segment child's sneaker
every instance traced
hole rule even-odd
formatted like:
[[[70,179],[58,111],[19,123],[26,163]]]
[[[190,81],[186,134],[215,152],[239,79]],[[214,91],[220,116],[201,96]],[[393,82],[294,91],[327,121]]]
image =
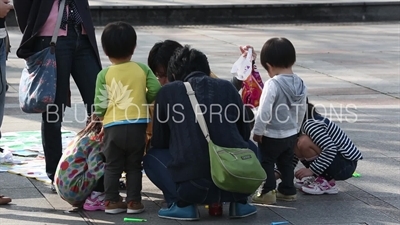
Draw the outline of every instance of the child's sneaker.
[[[124,203],[122,197],[120,197],[120,200],[118,202],[108,201],[105,202],[105,213],[112,214],[116,214],[124,212],[127,212],[127,205],[125,201]]]
[[[292,195],[285,195],[281,193],[278,190],[276,194],[276,199],[278,200],[292,202],[292,201],[296,201],[297,197],[297,195],[296,194]]]
[[[100,192],[95,192],[94,190],[91,194],[85,201],[83,208],[88,211],[95,211],[99,210],[104,211],[105,209],[104,194]]]
[[[311,177],[306,177],[300,180],[296,179],[296,182],[295,180],[294,185],[296,188],[301,190],[302,187],[310,184],[314,182],[315,181],[315,177],[313,176],[309,176]]]
[[[252,198],[252,202],[262,204],[266,204],[270,205],[272,204],[276,204],[276,191],[274,190],[270,191],[268,193],[262,194],[259,192],[253,195]]]
[[[332,180],[328,182],[327,180],[320,176],[321,177],[316,178],[314,182],[308,185],[302,186],[301,190],[306,193],[309,194],[317,195],[326,194],[337,194],[338,192],[338,188],[337,188],[334,180]]]
[[[127,206],[127,213],[130,214],[137,214],[142,213],[145,209],[144,205],[140,202],[138,202],[130,201]]]

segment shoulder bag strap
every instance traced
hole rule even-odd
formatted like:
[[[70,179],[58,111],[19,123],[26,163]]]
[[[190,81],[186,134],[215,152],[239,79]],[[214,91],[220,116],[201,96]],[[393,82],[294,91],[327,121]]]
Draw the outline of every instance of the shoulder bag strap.
[[[193,90],[189,82],[184,82],[187,92],[188,95],[194,112],[197,120],[202,131],[208,143],[209,141],[210,143],[210,138],[208,130],[204,117],[203,113],[202,113],[199,105],[197,99]],[[198,113],[196,112],[201,111]],[[196,110],[199,109],[200,109],[200,110]]]
[[[64,12],[66,0],[61,0],[60,6],[59,7],[59,11],[56,23],[55,28],[53,32],[53,35],[50,44],[51,45],[55,46],[56,44],[59,33],[60,28],[62,20],[62,19]]]

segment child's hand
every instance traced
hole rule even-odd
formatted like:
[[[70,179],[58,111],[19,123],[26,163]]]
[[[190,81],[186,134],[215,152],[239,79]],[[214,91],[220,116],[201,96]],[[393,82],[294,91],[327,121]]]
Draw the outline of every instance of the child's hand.
[[[304,177],[308,177],[313,176],[314,173],[308,168],[302,168],[295,172],[295,177],[300,180],[304,178]]]
[[[258,143],[262,143],[262,135],[258,135],[254,134],[253,136],[253,140]]]
[[[103,141],[104,133],[104,127],[102,127],[100,133],[98,135],[99,140],[102,141]]]
[[[245,45],[247,46],[241,46],[239,47],[242,54],[244,58],[245,57],[247,56],[248,49],[250,49],[251,47],[252,51],[252,56],[253,60],[256,60],[257,56],[257,54],[255,52],[253,47],[249,45]]]
[[[6,17],[10,10],[13,9],[13,5],[9,4],[9,0],[1,0],[0,3],[0,18],[2,18]]]

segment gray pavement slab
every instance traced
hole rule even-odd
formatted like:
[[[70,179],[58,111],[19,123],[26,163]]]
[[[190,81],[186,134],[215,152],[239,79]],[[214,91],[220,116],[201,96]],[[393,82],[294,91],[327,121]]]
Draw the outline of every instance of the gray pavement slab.
[[[52,194],[59,204],[52,203],[46,196],[46,191],[40,191],[37,187],[41,185],[35,185],[33,181],[21,176],[7,173],[0,173],[0,193],[4,194],[8,196],[12,196],[12,201],[9,205],[0,207],[0,224],[9,225],[32,224],[36,225],[51,224],[65,224],[82,225],[86,223],[79,214],[75,214],[65,213],[62,207],[57,207],[61,204],[64,204],[64,209],[67,204],[56,195]],[[51,190],[47,187],[48,191]]]
[[[227,220],[228,205],[224,205],[224,216],[220,218],[209,217],[204,207],[199,208],[202,216],[199,224],[269,224],[275,221],[288,221],[292,224],[322,224],[341,225],[380,224],[391,225],[400,223],[400,68],[399,23],[386,24],[306,25],[297,26],[287,25],[242,25],[208,26],[152,27],[135,27],[138,35],[138,45],[133,59],[145,63],[150,49],[156,41],[173,39],[203,51],[208,57],[213,71],[222,79],[231,79],[230,68],[239,56],[238,45],[252,44],[258,53],[265,41],[272,36],[284,36],[290,39],[296,47],[297,59],[294,71],[304,79],[308,88],[311,101],[318,105],[318,109],[336,122],[341,126],[363,153],[365,159],[359,162],[357,170],[361,177],[338,182],[340,193],[336,195],[310,196],[299,193],[297,202],[291,203],[278,202],[275,206],[256,205],[259,211],[256,216],[240,220]],[[71,207],[56,195],[51,193],[47,184],[12,174],[0,173],[0,193],[13,197],[13,205],[0,207],[0,224],[24,224],[28,222],[34,224],[122,224],[126,214],[114,215],[107,215],[102,212],[65,213]],[[31,115],[22,113],[18,105],[18,83],[23,61],[14,55],[22,34],[14,28],[10,28],[12,51],[9,57],[7,72],[8,81],[11,86],[6,98],[6,113],[2,128],[2,132],[40,129],[40,115]],[[158,219],[156,212],[162,205],[162,193],[144,176],[143,181],[143,201],[146,207],[146,212],[135,217],[148,219],[147,224],[191,224],[191,222],[181,222]],[[65,128],[77,131],[83,127],[84,109],[76,85],[71,80],[73,109],[67,109]],[[99,44],[103,66],[110,65]],[[257,60],[260,72],[265,82],[267,75]],[[102,27],[97,27],[97,39],[100,40]],[[344,115],[337,114],[342,109]]]

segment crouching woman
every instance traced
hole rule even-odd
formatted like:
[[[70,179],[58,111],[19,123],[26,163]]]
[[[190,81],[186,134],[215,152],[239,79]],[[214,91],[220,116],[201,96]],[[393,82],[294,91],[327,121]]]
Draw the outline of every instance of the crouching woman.
[[[162,191],[169,208],[159,209],[158,216],[162,218],[178,220],[199,220],[197,204],[208,204],[226,202],[230,202],[229,218],[242,218],[255,214],[258,210],[252,205],[248,204],[247,200],[253,189],[247,194],[228,192],[220,189],[213,183],[211,176],[208,144],[196,119],[184,82],[189,82],[194,90],[197,99],[202,108],[211,139],[216,145],[231,148],[249,148],[250,126],[246,121],[247,115],[244,110],[244,105],[235,87],[228,81],[210,78],[210,68],[206,56],[201,52],[186,46],[176,51],[169,62],[167,74],[170,81],[174,81],[164,85],[158,94],[155,105],[153,126],[152,147],[143,159],[145,172],[150,180]],[[227,113],[211,113],[218,109],[218,105]]]

